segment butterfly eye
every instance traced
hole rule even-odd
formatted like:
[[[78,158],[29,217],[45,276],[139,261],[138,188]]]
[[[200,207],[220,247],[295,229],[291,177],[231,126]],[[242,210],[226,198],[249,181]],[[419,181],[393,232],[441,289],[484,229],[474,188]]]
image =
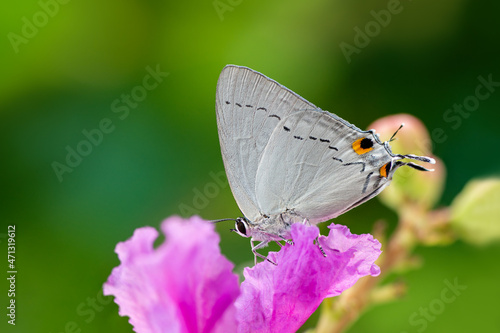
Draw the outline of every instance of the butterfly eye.
[[[361,138],[353,142],[352,147],[355,152],[359,155],[361,155],[373,150],[373,142],[371,139],[367,138]]]
[[[235,226],[239,234],[243,235],[241,236],[246,236],[247,229],[247,225],[246,224],[242,219],[238,218],[237,220],[236,218]]]
[[[382,177],[387,178],[389,173],[391,170],[392,166],[392,162],[391,162],[384,164],[379,170],[381,178]]]

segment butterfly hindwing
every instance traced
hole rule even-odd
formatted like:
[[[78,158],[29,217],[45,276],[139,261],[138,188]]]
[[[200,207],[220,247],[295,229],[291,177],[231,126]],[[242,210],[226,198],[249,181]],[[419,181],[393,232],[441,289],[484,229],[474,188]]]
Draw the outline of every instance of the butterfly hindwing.
[[[388,180],[380,176],[379,168],[391,160],[383,145],[375,143],[372,150],[364,154],[360,155],[353,150],[353,142],[364,137],[371,138],[373,134],[359,129],[353,130],[353,126],[329,112],[316,110],[302,110],[283,118],[273,132],[263,153],[256,177],[256,184],[257,203],[259,210],[268,215],[278,214],[286,210],[293,210],[301,216],[307,217],[310,222],[316,223],[328,220],[358,205],[376,195],[388,184]]]

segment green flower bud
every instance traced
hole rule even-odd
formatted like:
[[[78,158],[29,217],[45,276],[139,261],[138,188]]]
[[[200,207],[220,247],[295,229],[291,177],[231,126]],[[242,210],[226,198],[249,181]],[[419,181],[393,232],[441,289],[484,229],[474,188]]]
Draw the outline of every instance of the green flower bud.
[[[459,236],[466,241],[478,245],[487,244],[500,239],[500,178],[492,178],[488,179],[470,181],[464,188],[460,194],[455,198],[451,206],[451,223],[452,227]]]

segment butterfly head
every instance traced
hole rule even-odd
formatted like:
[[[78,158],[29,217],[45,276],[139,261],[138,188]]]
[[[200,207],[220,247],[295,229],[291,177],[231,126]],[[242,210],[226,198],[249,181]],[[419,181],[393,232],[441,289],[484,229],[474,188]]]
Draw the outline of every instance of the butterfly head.
[[[235,221],[235,229],[230,229],[230,231],[235,232],[243,237],[250,237],[251,235],[249,224],[249,220],[247,218],[243,217],[239,217],[235,219],[231,218],[230,218],[214,220],[208,222],[215,223],[226,221]]]
[[[246,238],[251,237],[255,234],[255,231],[251,222],[245,217],[239,217],[235,219],[231,218],[215,220],[211,220],[210,222],[212,223],[216,223],[226,221],[235,221],[235,227],[234,229],[230,229],[230,231],[235,232],[241,236]]]
[[[235,229],[231,229],[231,231],[233,231],[243,237],[250,237],[250,231],[249,222],[247,218],[243,217],[239,217],[235,219]]]
[[[290,220],[290,212],[284,212],[284,213],[271,216],[264,215],[259,219],[254,222],[245,217],[240,217],[233,219],[235,222],[235,228],[230,230],[245,238],[252,238],[252,240],[259,241],[281,240],[290,238],[289,229],[290,229],[290,225],[298,221],[302,221],[304,218]]]

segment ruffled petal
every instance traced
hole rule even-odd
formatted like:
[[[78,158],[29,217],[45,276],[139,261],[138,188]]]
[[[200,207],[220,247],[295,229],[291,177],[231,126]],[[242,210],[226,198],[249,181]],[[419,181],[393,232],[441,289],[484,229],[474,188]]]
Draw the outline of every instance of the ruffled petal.
[[[213,225],[196,217],[186,220],[175,217],[163,221],[162,229],[166,237],[166,241],[155,250],[152,245],[158,235],[156,230],[148,227],[137,229],[131,239],[117,245],[116,250],[122,264],[115,268],[104,286],[104,295],[115,295],[115,301],[120,307],[119,313],[123,316],[129,316],[135,331],[140,333],[173,332],[233,332],[237,330],[234,303],[239,294],[238,277],[232,272],[233,266],[219,251],[219,236],[215,233]]]
[[[318,227],[297,223],[291,226],[291,234],[295,245],[287,245],[277,253],[272,251],[267,256],[272,260],[277,262],[277,266],[265,261],[244,270],[245,281],[241,285],[241,296],[236,300],[237,316],[240,332],[294,332],[299,329],[325,298],[338,295],[350,287],[361,277],[367,275],[377,275],[381,272],[374,262],[380,254],[380,243],[370,235],[352,235],[347,227],[338,225],[331,225],[328,237],[320,236],[319,241],[327,255],[326,259],[314,242],[319,233]]]

